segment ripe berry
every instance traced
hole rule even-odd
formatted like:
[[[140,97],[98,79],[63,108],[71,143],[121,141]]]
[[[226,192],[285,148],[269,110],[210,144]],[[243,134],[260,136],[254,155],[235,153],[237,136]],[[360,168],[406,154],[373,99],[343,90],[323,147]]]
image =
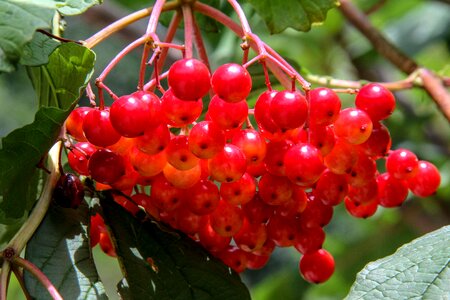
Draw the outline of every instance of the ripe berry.
[[[348,211],[348,213],[354,217],[359,218],[367,218],[373,215],[374,215],[377,210],[378,206],[378,200],[374,199],[369,202],[361,203],[357,203],[352,200],[348,197],[346,197],[344,201],[346,210]]]
[[[220,197],[219,190],[217,186],[211,181],[203,179],[199,181],[186,192],[190,195],[186,200],[188,209],[194,213],[198,215],[204,215],[212,213],[217,207],[219,203]]]
[[[237,146],[230,144],[226,144],[222,151],[220,152],[209,161],[209,168],[211,176],[216,180],[220,182],[233,182],[239,180],[245,172],[246,168],[246,159],[244,154]]]
[[[255,194],[256,190],[256,183],[254,178],[248,173],[244,173],[244,175],[237,181],[229,183],[223,182],[220,187],[220,194],[223,199],[229,203],[233,205],[241,205],[247,203],[252,200]]]
[[[95,180],[101,183],[106,184],[111,184],[118,180],[121,176],[125,174],[125,164],[123,158],[119,155],[109,150],[105,149],[99,149],[94,153],[93,153],[89,160],[88,168],[90,176]]]
[[[225,249],[230,244],[231,238],[230,236],[221,236],[211,227],[209,215],[204,220],[204,224],[201,226],[198,234],[199,236],[199,240],[203,247],[204,247],[211,252],[216,253]]]
[[[203,159],[209,159],[213,157],[217,154],[222,151],[225,145],[225,136],[223,130],[217,126],[214,122],[208,121],[202,121],[198,123],[191,129],[188,140],[189,150],[197,157]]]
[[[148,177],[154,176],[158,174],[162,171],[165,166],[167,162],[167,157],[165,152],[163,151],[156,154],[150,155],[145,153],[141,151],[138,148],[134,147],[129,152],[130,161],[134,168],[141,176]]]
[[[322,227],[316,226],[318,227],[305,228],[301,227],[298,229],[296,239],[294,243],[294,247],[302,254],[314,252],[322,248],[325,238],[325,233]]]
[[[229,63],[220,66],[213,74],[211,78],[211,84],[215,94],[225,101],[230,102],[238,102],[243,100],[247,97],[251,90],[252,86],[252,81],[250,75],[245,68],[238,64],[234,63]]]
[[[286,152],[284,160],[286,176],[295,184],[303,186],[308,186],[314,183],[318,180],[324,169],[323,159],[318,149],[311,145],[306,143],[302,143],[294,146]]]
[[[151,117],[151,111],[148,104],[132,94],[123,96],[114,101],[110,108],[110,117],[111,123],[115,130],[125,137],[136,137],[142,135],[149,125],[148,121]]]
[[[386,156],[391,147],[392,142],[389,131],[383,124],[378,122],[374,122],[372,132],[367,141],[359,145],[359,147],[366,155],[370,156],[375,159]]]
[[[173,93],[171,89],[168,89],[164,94],[162,98],[162,111],[169,125],[177,127],[182,127],[192,123],[201,115],[203,104],[201,98],[196,101],[184,101],[176,97]]]
[[[261,136],[259,132],[253,129],[244,129],[246,130],[241,130],[234,134],[232,138],[231,143],[239,147],[244,153],[246,157],[247,164],[255,164],[261,162],[264,158],[266,154],[266,144],[265,139]]]
[[[440,176],[439,171],[432,163],[425,161],[419,161],[418,164],[419,165],[418,170],[415,176],[411,178],[407,179],[407,183],[410,190],[416,195],[420,197],[427,197],[435,193],[439,186],[441,181],[441,177]]]
[[[156,126],[147,128],[144,132],[144,134],[136,138],[135,142],[138,149],[143,152],[150,155],[156,154],[162,151],[166,148],[170,141],[170,132],[166,124],[161,124]]]
[[[260,178],[258,186],[259,190],[259,195],[264,202],[270,205],[280,205],[289,201],[291,198],[293,192],[293,188],[292,184],[286,177],[282,176],[277,176],[267,173]]]
[[[188,170],[199,164],[199,158],[197,157],[190,151],[188,141],[188,136],[184,135],[179,135],[173,137],[169,143],[165,151],[167,156],[167,160],[171,165],[180,170]]]
[[[395,99],[393,94],[387,89],[381,85],[377,83],[371,83],[362,87],[356,96],[355,101],[356,107],[366,112],[370,117],[373,121],[377,121],[385,119],[391,115],[395,108]]]
[[[384,207],[393,207],[400,206],[405,200],[408,194],[408,187],[406,181],[404,180],[397,179],[388,173],[384,173],[377,176],[378,192],[378,200],[380,205]]]
[[[417,173],[419,168],[418,159],[416,155],[412,152],[406,149],[399,149],[392,151],[389,155],[386,160],[386,168],[388,172],[398,179],[408,179],[414,177]]]
[[[356,108],[346,108],[340,112],[339,116],[334,123],[334,129],[336,136],[343,139],[347,142],[351,144],[360,144],[366,141],[369,137],[372,131],[373,124],[368,114],[361,110]]]
[[[265,242],[267,238],[267,232],[265,224],[257,223],[250,223],[247,218],[244,218],[243,224],[241,228],[233,237],[234,240],[239,248],[247,252],[252,252],[256,250],[261,249]]]
[[[68,162],[71,168],[79,174],[85,176],[89,176],[88,165],[89,160],[92,154],[98,149],[94,146],[88,142],[79,142],[74,145],[73,149],[70,150],[68,154]]]
[[[101,147],[106,147],[118,142],[121,136],[113,127],[110,121],[110,113],[108,108],[102,110],[97,108],[91,110],[85,117],[83,123],[83,131],[85,136],[90,143],[96,146]]]
[[[168,83],[175,96],[182,100],[196,101],[206,95],[210,88],[210,73],[207,66],[202,62],[193,58],[181,59],[172,64],[169,70],[168,77]]]
[[[278,92],[274,90],[266,91],[261,94],[258,98],[255,105],[254,112],[254,116],[262,135],[267,135],[266,137],[268,138],[280,131],[280,129],[275,123],[272,118],[270,114],[270,105],[273,99]]]
[[[232,205],[223,200],[219,200],[219,204],[215,210],[210,214],[210,222],[213,229],[220,235],[226,237],[230,237],[237,233],[240,229],[243,223],[244,218],[244,214],[241,208],[237,206]]]
[[[327,205],[335,206],[343,201],[348,192],[348,185],[347,180],[345,175],[341,175],[333,173],[329,170],[325,170],[317,182],[313,192],[314,197],[318,200]]]
[[[245,121],[248,115],[248,105],[246,101],[242,101],[235,103],[228,102],[215,95],[211,100],[208,107],[208,115],[213,122],[218,126],[223,129],[229,129],[240,128]]]
[[[319,249],[319,250],[312,252],[304,254],[300,260],[299,266],[300,272],[305,279],[306,280],[312,283],[322,283],[329,279],[334,272],[335,264],[334,259],[331,254],[327,251],[323,249]]]
[[[201,173],[201,168],[199,164],[190,169],[184,170],[180,170],[174,167],[169,163],[167,163],[163,170],[163,173],[166,179],[174,186],[181,189],[185,189],[191,187],[197,183],[200,179]]]
[[[272,119],[277,126],[283,130],[293,129],[301,126],[305,123],[308,113],[308,105],[306,101],[305,97],[298,92],[293,92],[286,90],[279,92],[275,95],[270,104],[270,115]]]
[[[341,107],[341,103],[339,98],[336,93],[332,89],[322,87],[311,90],[309,95],[310,111],[310,123],[317,125],[329,125],[333,123],[337,118],[339,114]]]
[[[80,142],[82,142],[87,141],[82,128],[83,123],[85,116],[94,108],[88,107],[77,107],[70,113],[65,123],[67,132],[75,139]]]

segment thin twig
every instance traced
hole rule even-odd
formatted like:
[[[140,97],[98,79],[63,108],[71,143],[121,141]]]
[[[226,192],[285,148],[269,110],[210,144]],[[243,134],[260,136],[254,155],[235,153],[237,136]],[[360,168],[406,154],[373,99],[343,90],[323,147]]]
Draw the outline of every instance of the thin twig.
[[[419,75],[422,80],[424,88],[438,106],[441,111],[450,123],[450,95],[448,91],[439,77],[438,77],[430,71],[426,69],[420,69]]]
[[[385,38],[371,23],[365,14],[359,9],[349,0],[341,0],[339,8],[342,13],[348,21],[360,31],[371,43],[377,52],[381,54],[402,71],[409,74],[416,70],[418,66],[417,63],[410,58]]]
[[[19,268],[17,266],[13,265],[12,268],[13,273],[14,273],[17,280],[20,285],[25,297],[26,297],[27,300],[32,300],[32,298],[27,289],[25,285],[24,279],[23,276],[23,271]]]
[[[11,262],[8,260],[4,259],[4,260],[1,267],[0,278],[0,300],[6,300],[7,298],[7,294],[10,276],[11,270]]]

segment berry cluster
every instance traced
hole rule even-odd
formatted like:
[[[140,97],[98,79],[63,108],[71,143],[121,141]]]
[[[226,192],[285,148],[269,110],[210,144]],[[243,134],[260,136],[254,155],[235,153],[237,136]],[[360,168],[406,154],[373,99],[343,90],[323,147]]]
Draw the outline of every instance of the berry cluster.
[[[325,237],[323,228],[331,221],[334,207],[342,202],[353,217],[366,218],[373,215],[379,206],[394,207],[401,205],[410,191],[423,198],[435,192],[440,182],[439,172],[431,163],[419,160],[413,153],[405,149],[391,150],[390,131],[380,122],[391,115],[395,107],[394,95],[380,84],[367,84],[356,94],[355,107],[342,109],[339,97],[332,89],[321,87],[302,93],[296,90],[268,90],[259,95],[254,108],[249,108],[246,100],[252,88],[252,77],[242,65],[231,63],[222,65],[211,75],[205,64],[195,59],[181,59],[170,67],[167,80],[168,88],[159,96],[149,91],[142,90],[117,98],[110,107],[79,107],[72,112],[65,124],[68,132],[75,141],[68,155],[69,164],[73,170],[96,181],[98,189],[115,189],[123,193],[114,199],[135,214],[140,206],[150,215],[184,232],[236,271],[261,268],[266,264],[275,247],[295,247],[302,255],[299,266],[300,272],[307,281],[318,283],[326,281],[334,271],[334,258],[322,247]],[[91,232],[94,246],[98,239],[108,253],[113,253],[112,244],[101,240],[108,238],[98,218],[94,217]],[[386,160],[386,172],[377,171],[376,160]],[[208,103],[206,114],[202,115],[204,103]],[[210,101],[203,100],[210,93]]]

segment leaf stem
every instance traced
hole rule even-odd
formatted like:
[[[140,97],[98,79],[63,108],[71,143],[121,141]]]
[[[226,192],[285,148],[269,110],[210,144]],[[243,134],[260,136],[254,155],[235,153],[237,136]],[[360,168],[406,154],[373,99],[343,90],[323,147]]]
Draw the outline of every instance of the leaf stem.
[[[12,265],[12,270],[17,280],[20,285],[25,297],[26,297],[27,300],[32,300],[32,298],[27,289],[25,285],[24,279],[23,276],[23,271],[15,265]]]
[[[18,256],[24,248],[26,244],[32,236],[44,217],[47,211],[52,198],[53,189],[56,185],[57,181],[60,176],[59,165],[59,153],[63,143],[59,140],[50,150],[48,155],[49,161],[48,169],[52,172],[48,176],[39,199],[36,204],[29,217],[9,243],[7,247],[12,249],[15,251],[15,255]]]
[[[27,260],[24,259],[20,257],[16,257],[14,260],[14,264],[15,264],[23,268],[28,271],[39,280],[41,284],[45,287],[54,300],[63,300],[62,296],[61,296],[57,290],[45,274],[35,265]]]

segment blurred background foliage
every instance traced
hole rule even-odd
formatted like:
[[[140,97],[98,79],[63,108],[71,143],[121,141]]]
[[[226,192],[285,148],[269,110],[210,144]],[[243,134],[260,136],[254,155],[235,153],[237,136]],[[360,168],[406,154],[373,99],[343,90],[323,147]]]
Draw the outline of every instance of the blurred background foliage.
[[[309,285],[298,274],[298,262],[300,255],[293,249],[278,249],[266,267],[259,271],[246,271],[242,276],[249,287],[254,300],[290,299],[342,299],[348,292],[357,272],[369,262],[393,253],[401,245],[419,236],[450,223],[450,127],[429,96],[420,88],[396,92],[398,103],[397,110],[386,123],[393,137],[393,148],[405,147],[413,151],[421,158],[435,163],[441,171],[442,185],[435,196],[420,200],[411,195],[401,208],[393,209],[380,209],[371,219],[361,220],[349,216],[342,205],[336,208],[332,222],[325,229],[327,236],[324,247],[334,255],[336,262],[336,272],[328,282],[320,285]],[[270,35],[262,20],[249,7],[244,4],[253,31],[284,57],[297,66],[301,72],[350,80],[393,81],[406,77],[373,50],[369,42],[347,23],[337,9],[331,10],[323,24],[314,26],[310,32],[303,33],[289,29],[278,35]],[[450,76],[450,1],[413,0],[403,1],[357,0],[356,4],[366,12],[379,3],[384,3],[380,8],[368,15],[368,19],[396,45],[420,64],[442,75]],[[20,68],[17,72],[0,75],[0,136],[31,122],[37,107],[36,98],[24,68]],[[111,22],[135,9],[143,8],[150,1],[140,0],[110,0],[80,16],[65,19],[66,24],[65,37],[76,40],[83,40]],[[242,60],[242,52],[239,46],[239,39],[226,29],[209,23],[202,23],[212,69],[223,63]],[[147,20],[143,20],[120,32],[94,48],[97,55],[96,75],[126,45],[144,32]],[[136,89],[140,52],[135,51],[119,64],[106,80],[106,84],[119,95],[130,93]],[[110,298],[115,299],[115,284],[120,276],[117,262],[95,249],[94,254],[99,264],[100,274],[107,283]],[[12,283],[8,299],[24,299],[16,282]],[[232,12],[225,1],[207,0],[226,13]],[[352,106],[353,96],[342,95],[344,106]],[[178,54],[172,53],[169,59],[176,60]],[[255,101],[256,93],[248,101]]]

